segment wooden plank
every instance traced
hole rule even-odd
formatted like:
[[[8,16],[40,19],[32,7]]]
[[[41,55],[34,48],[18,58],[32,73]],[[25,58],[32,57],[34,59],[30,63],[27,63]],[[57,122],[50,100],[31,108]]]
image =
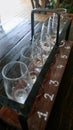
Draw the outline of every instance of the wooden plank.
[[[63,77],[64,72],[66,67],[66,65],[68,61],[70,53],[72,46],[72,42],[66,42],[64,45],[64,46],[59,47],[59,49],[56,55],[55,54],[55,58],[51,64],[50,68],[45,76],[44,80],[42,84],[42,86],[38,93],[38,94],[35,99],[33,106],[28,116],[28,126],[30,130],[38,130],[36,129],[40,130],[42,130],[40,129],[45,130],[46,125],[52,110],[54,102],[55,102],[56,97],[58,93],[58,91],[61,81]],[[2,107],[2,108],[0,112],[0,118],[6,122],[15,126],[15,127],[19,127],[21,129],[20,123],[19,122],[17,112],[16,114],[11,110],[10,109],[6,107]],[[10,118],[13,113],[14,113],[14,118],[15,119],[11,118]],[[2,114],[6,113],[5,116]],[[13,120],[16,119],[17,121]],[[15,123],[16,121],[17,123],[17,124]]]
[[[55,57],[55,58],[52,64],[51,63],[50,71],[48,71],[43,82],[42,90],[40,90],[35,100],[33,107],[31,111],[30,116],[28,120],[29,128],[30,130],[34,129],[32,130],[45,130],[46,125],[52,109],[54,102],[58,92],[59,86],[61,82],[61,80],[63,76],[64,71],[68,60],[71,49],[72,44],[68,43],[66,43],[63,47],[59,48],[59,50]],[[53,95],[53,100],[50,99],[51,96],[51,99]],[[62,68],[59,68],[60,67]]]
[[[73,45],[72,47],[69,58],[68,63],[67,63],[65,71],[60,85],[59,89],[54,105],[49,119],[49,123],[47,125],[46,130],[55,130],[53,129],[58,130],[72,130],[73,126]]]

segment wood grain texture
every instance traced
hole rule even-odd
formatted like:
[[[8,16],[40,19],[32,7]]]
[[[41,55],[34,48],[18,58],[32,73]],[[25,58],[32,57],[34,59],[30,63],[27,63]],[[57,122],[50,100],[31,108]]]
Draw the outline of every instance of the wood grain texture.
[[[71,51],[69,58],[64,74],[64,75],[61,82],[58,93],[57,97],[55,101],[53,109],[50,116],[48,126],[47,124],[46,130],[50,130],[48,129],[52,130],[56,129],[57,130],[66,130],[64,129],[68,130],[72,130],[73,128],[73,93],[72,95],[73,89],[73,45]]]

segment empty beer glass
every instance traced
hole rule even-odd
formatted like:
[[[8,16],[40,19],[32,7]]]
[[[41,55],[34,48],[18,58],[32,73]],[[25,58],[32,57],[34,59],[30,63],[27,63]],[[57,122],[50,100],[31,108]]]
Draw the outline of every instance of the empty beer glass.
[[[13,61],[4,66],[4,68],[2,70],[2,74],[4,82],[4,85],[5,91],[9,99],[11,99],[19,103],[25,104],[24,103],[29,94],[31,90],[32,84],[28,70],[27,66],[22,62],[18,61]]]

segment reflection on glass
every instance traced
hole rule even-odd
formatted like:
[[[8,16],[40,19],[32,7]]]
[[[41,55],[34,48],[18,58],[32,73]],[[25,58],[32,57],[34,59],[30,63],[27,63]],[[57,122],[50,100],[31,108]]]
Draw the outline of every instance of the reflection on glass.
[[[3,71],[2,69],[2,74],[3,78],[5,91],[9,99],[11,99],[19,103],[24,104],[26,99],[28,96],[30,92],[32,87],[32,83],[30,77],[27,66],[22,62],[18,61],[13,61],[4,66]]]
[[[33,64],[32,53],[32,48],[31,47],[29,48],[28,49],[25,53],[25,51],[24,47],[21,51],[21,55],[20,60],[26,64],[27,65],[30,76],[31,79],[33,84],[34,84],[36,80],[39,73],[35,70],[35,65]]]

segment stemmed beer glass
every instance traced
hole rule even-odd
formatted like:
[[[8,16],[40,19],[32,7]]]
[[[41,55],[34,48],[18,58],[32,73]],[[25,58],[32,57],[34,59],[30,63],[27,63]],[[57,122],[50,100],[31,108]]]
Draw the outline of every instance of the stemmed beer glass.
[[[7,96],[8,96],[8,98],[22,104],[24,104],[24,103],[30,92],[32,87],[32,83],[30,77],[27,66],[23,62],[17,61],[13,61],[5,65],[3,69],[2,68],[2,73],[4,84],[5,91]]]
[[[27,65],[30,76],[32,83],[33,84],[34,84],[36,80],[39,73],[35,70],[35,66],[33,62],[32,55],[32,48],[30,46],[25,53],[25,49],[24,47],[21,51],[20,61],[24,62],[26,65]]]
[[[32,51],[31,55],[33,63],[35,67],[35,70],[38,72],[40,72],[42,68],[44,63],[42,53],[42,49],[38,46],[37,45],[35,46],[36,45],[32,46]]]
[[[47,27],[44,22],[42,25],[40,39],[40,43],[41,47],[43,50],[44,52],[45,50],[46,55],[46,59],[48,57],[51,51],[51,43],[48,37]]]

